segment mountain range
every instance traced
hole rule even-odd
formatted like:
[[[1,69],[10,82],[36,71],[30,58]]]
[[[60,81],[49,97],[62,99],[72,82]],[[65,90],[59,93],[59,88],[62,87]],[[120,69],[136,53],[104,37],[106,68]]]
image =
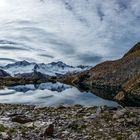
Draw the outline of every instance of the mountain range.
[[[59,82],[75,86],[82,90],[89,90],[101,97],[112,100],[115,100],[124,104],[125,105],[140,106],[140,42],[133,46],[123,57],[117,60],[109,61],[104,62],[95,66],[96,67],[78,66],[76,67],[70,66],[62,62],[54,62],[47,64],[42,63],[40,64],[32,63],[25,61],[21,61],[14,63],[1,67],[0,72],[0,85],[1,87],[5,86],[29,84],[37,84],[49,82]]]
[[[8,64],[5,66],[1,66],[0,68],[7,73],[13,77],[28,76],[30,75],[28,74],[38,73],[48,76],[55,76],[64,75],[72,73],[77,73],[85,70],[89,68],[88,66],[78,66],[74,67],[66,64],[60,61],[56,62],[49,63],[47,64],[41,63],[39,64],[35,63],[31,63],[27,61],[23,60],[25,61],[18,61],[14,63]]]

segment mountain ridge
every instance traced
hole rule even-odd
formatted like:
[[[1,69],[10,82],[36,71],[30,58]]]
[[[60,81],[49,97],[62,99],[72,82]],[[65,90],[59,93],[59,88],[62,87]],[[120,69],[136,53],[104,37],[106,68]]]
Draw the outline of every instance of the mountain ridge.
[[[107,96],[113,100],[115,100],[123,102],[128,102],[129,105],[137,103],[140,105],[140,75],[140,43],[138,43],[127,52],[123,57],[117,60],[111,61],[106,61],[97,65],[94,67],[88,70],[82,72],[78,74],[66,77],[61,81],[74,85],[80,88],[83,88],[88,89],[94,92],[94,94],[96,90],[98,96],[103,96],[108,98]],[[102,93],[103,94],[100,93],[101,89],[104,94]]]
[[[79,66],[76,67],[68,65],[60,61],[56,62],[52,62],[47,64],[41,63],[37,63],[31,62],[31,63],[25,60],[22,61],[18,61],[14,63],[5,65],[6,66],[1,67],[1,69],[8,73],[12,76],[14,77],[16,75],[28,73],[34,73],[35,71],[38,72],[43,73],[41,74],[52,76],[63,75],[71,73],[77,73],[82,71],[88,68],[89,67]]]

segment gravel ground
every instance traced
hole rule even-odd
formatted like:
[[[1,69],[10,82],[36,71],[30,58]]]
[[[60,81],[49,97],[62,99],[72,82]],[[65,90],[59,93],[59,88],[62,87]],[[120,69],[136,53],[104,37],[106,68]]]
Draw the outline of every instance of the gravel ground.
[[[17,105],[0,104],[0,139],[3,140],[92,140],[97,139],[110,140],[140,140],[140,108],[124,108],[118,107],[120,108],[102,107],[83,107],[79,105],[67,107],[62,106],[56,107],[49,107],[39,108],[35,106]]]

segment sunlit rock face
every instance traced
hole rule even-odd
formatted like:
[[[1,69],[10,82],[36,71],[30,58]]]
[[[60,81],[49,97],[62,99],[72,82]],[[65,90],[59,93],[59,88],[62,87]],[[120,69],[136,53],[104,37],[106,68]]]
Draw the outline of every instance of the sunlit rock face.
[[[140,32],[139,24],[140,26],[140,0],[118,0],[114,1],[106,0],[105,1],[99,0],[21,0],[0,0],[0,63],[3,64],[11,62],[15,62],[17,60],[25,60],[37,62],[41,62],[48,63],[54,61],[62,61],[71,65],[78,65],[86,63],[87,64],[94,65],[104,60],[118,58],[136,42],[139,41],[140,36],[139,32]]]

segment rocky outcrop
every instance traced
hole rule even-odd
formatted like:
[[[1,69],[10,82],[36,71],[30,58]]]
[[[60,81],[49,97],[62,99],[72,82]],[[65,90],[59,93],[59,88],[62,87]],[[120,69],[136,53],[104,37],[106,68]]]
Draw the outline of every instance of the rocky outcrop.
[[[120,59],[113,61],[107,61],[100,64],[94,67],[89,70],[83,72],[79,74],[71,76],[72,77],[65,77],[64,79],[65,83],[67,81],[72,84],[81,88],[83,88],[83,87],[91,90],[94,91],[100,90],[104,91],[104,94],[101,96],[108,96],[105,94],[108,94],[109,95],[111,99],[115,99],[118,100],[118,96],[122,101],[129,101],[130,105],[132,101],[132,104],[136,102],[137,103],[140,105],[140,77],[140,43],[138,43]],[[122,97],[121,99],[119,95],[122,95],[123,99]],[[100,94],[96,93],[100,96]]]
[[[122,86],[122,90],[113,98],[115,99],[122,102],[126,102],[130,100],[132,103],[133,101],[133,105],[140,105],[140,74],[137,75],[133,78],[129,80],[124,84]],[[131,106],[131,103],[130,104]]]
[[[139,41],[136,45],[125,54],[124,57],[130,56],[131,54],[135,54],[139,52],[140,50],[140,43]]]

